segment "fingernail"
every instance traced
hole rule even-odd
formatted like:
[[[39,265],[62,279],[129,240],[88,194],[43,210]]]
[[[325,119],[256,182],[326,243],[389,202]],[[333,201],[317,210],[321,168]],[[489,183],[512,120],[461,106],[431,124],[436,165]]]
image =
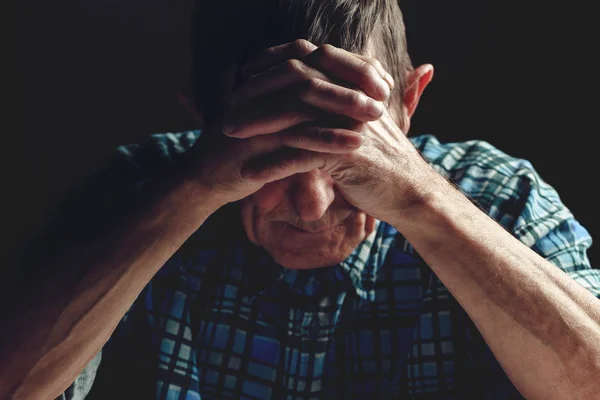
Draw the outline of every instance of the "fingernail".
[[[366,106],[368,114],[374,117],[379,117],[382,115],[384,111],[384,107],[382,103],[374,100],[368,97]]]
[[[349,137],[347,143],[346,142],[347,147],[354,148],[358,148],[362,146],[363,142],[363,137],[364,137],[363,133],[358,133],[355,135],[353,135]]]
[[[390,88],[387,82],[383,80],[381,80],[378,86],[378,94],[387,100],[389,98],[390,94]]]
[[[393,90],[395,86],[395,83],[393,78],[390,74],[386,72],[384,79],[387,83],[389,86],[389,88]]]

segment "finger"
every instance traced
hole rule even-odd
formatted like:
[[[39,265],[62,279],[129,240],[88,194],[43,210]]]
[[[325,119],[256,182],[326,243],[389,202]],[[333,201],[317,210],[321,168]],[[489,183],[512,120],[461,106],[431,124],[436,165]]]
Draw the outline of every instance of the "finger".
[[[306,104],[329,113],[333,113],[342,116],[348,117],[363,122],[376,120],[382,116],[385,108],[382,102],[377,101],[369,97],[360,91],[342,86],[323,80],[312,78],[302,84],[299,90],[299,98]]]
[[[246,63],[242,69],[242,75],[245,79],[261,72],[274,67],[280,63],[290,59],[301,59],[319,48],[307,40],[299,39],[295,41],[266,49],[260,52]],[[366,62],[370,63],[376,69],[378,73],[386,82],[391,90],[395,87],[395,82],[391,75],[385,70],[380,62],[376,59],[352,53],[357,57]]]
[[[269,48],[260,52],[243,66],[242,73],[246,78],[259,73],[278,64],[290,59],[305,59],[306,63],[311,64],[318,70],[322,70],[332,76],[343,80],[350,84],[359,88],[372,97],[378,100],[387,100],[395,84],[390,74],[386,71],[378,60],[361,55],[355,54],[328,44],[318,48],[313,44],[302,39],[292,42]]]
[[[342,80],[362,90],[368,95],[374,99],[383,101],[388,99],[391,93],[389,84],[383,79],[374,62],[366,61],[362,57],[358,57],[354,54],[345,50],[327,44],[322,46],[305,57],[303,61],[331,77]]]
[[[376,69],[379,74],[386,82],[391,90],[393,90],[395,86],[395,82],[392,76],[385,69],[379,60],[358,54],[353,54],[357,57],[361,59],[366,62],[370,63]]]
[[[241,173],[243,178],[260,182],[267,183],[285,178],[295,174],[308,172],[320,168],[324,168],[327,164],[327,158],[332,156],[324,153],[313,152],[305,150],[292,148],[284,148],[277,151],[248,160],[242,168]]]
[[[295,91],[291,91],[257,101],[244,107],[236,108],[231,108],[225,117],[222,130],[225,135],[241,138],[247,138],[257,135],[278,132],[305,122],[321,119],[331,113],[364,122],[379,119],[384,111],[384,105],[380,102],[374,100],[359,91],[350,89],[317,79],[312,78],[297,87]]]
[[[351,152],[359,148],[363,142],[362,136],[356,132],[344,129],[320,127],[321,126],[304,126],[289,129],[276,134],[281,140],[283,145],[290,147],[319,152],[342,154]]]
[[[266,135],[281,131],[306,122],[313,121],[319,118],[320,113],[304,104],[301,104],[298,100],[280,99],[275,100],[271,98],[257,101],[250,105],[238,108],[231,108],[224,117],[221,130],[225,135],[237,138],[248,138],[260,135]]]
[[[272,47],[261,51],[244,64],[241,72],[243,77],[247,78],[271,68],[289,59],[299,59],[303,58],[318,48],[317,46],[306,40],[302,39],[299,39],[292,42]]]
[[[223,140],[228,141],[235,146],[239,146],[241,160],[248,160],[256,157],[261,154],[265,154],[273,152],[282,148],[293,148],[331,154],[346,154],[351,153],[362,146],[363,140],[362,135],[355,131],[348,128],[334,128],[319,126],[302,126],[285,130],[276,134],[268,135],[260,135],[246,139],[229,138],[223,135],[219,135]]]
[[[322,80],[328,80],[327,76],[321,72],[309,66],[297,59],[288,59],[278,65],[252,77],[248,80],[233,93],[230,99],[230,105],[236,106],[251,99],[259,97],[265,94],[278,91],[311,78],[318,78]]]

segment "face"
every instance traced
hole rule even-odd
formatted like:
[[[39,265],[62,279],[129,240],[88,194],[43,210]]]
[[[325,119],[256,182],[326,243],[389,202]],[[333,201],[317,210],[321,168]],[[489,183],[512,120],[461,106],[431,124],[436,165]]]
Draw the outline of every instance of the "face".
[[[335,265],[346,259],[359,244],[375,229],[375,219],[349,204],[337,189],[333,179],[325,172],[317,170],[306,173],[298,174],[266,185],[257,192],[239,202],[242,222],[247,236],[253,243],[266,249],[279,264],[290,269],[309,269]],[[223,75],[220,79],[223,83],[218,101],[225,101],[239,83],[237,67],[230,64],[221,69]]]
[[[290,269],[308,269],[334,265],[344,260],[374,229],[375,220],[346,202],[335,186],[333,178],[318,169],[307,173],[298,174],[266,185],[251,196],[239,202],[242,222],[246,233],[250,241],[266,249],[279,264]],[[225,102],[236,86],[240,84],[238,80],[238,69],[236,65],[228,64],[221,69],[219,102]]]
[[[307,173],[298,174],[266,185],[256,193],[240,202],[241,218],[248,238],[254,243],[265,248],[279,264],[291,269],[308,269],[334,265],[342,261],[373,231],[375,224],[374,218],[348,204],[337,190],[333,180],[328,174],[316,169]]]

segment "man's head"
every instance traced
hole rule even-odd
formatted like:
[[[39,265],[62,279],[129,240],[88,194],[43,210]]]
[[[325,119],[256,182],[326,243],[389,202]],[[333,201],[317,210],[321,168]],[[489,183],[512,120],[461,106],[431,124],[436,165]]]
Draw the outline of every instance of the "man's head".
[[[194,60],[193,79],[196,104],[207,125],[212,123],[233,90],[240,65],[253,54],[265,48],[304,38],[318,46],[327,43],[346,50],[378,59],[396,82],[388,102],[388,108],[404,132],[408,131],[410,117],[421,93],[431,77],[422,80],[423,72],[413,70],[407,51],[402,16],[396,0],[258,0],[249,2],[200,0],[195,17],[193,42]],[[248,238],[256,244],[264,247],[280,264],[289,268],[303,269],[334,265],[344,260],[374,229],[374,219],[349,204],[338,191],[332,178],[319,169],[307,173],[299,174],[266,185],[256,193],[240,202],[242,219]]]
[[[404,23],[397,0],[256,0],[250,1],[230,0],[216,1],[198,0],[193,23],[192,43],[193,55],[192,79],[195,100],[207,124],[213,121],[215,116],[220,110],[219,98],[224,100],[231,90],[237,67],[250,56],[262,49],[303,38],[318,46],[327,43],[354,53],[368,55],[378,59],[397,84],[390,97],[390,106],[402,114],[402,98],[408,84],[410,73],[413,69],[407,50]]]

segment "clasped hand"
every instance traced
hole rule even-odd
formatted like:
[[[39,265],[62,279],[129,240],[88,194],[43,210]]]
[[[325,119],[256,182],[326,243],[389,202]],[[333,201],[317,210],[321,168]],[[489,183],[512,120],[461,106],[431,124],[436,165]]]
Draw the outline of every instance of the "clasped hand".
[[[320,169],[330,174],[340,194],[352,205],[379,219],[387,221],[410,205],[422,200],[426,193],[427,164],[391,116],[400,114],[401,110],[389,110],[385,104],[394,88],[394,81],[377,60],[348,52],[330,45],[318,47],[304,39],[263,50],[242,67],[242,73],[246,80],[232,93],[229,106],[218,132],[210,133],[224,136],[217,141],[219,148],[206,153],[199,173],[201,182],[219,195],[223,204],[249,196],[266,184],[296,174]]]

